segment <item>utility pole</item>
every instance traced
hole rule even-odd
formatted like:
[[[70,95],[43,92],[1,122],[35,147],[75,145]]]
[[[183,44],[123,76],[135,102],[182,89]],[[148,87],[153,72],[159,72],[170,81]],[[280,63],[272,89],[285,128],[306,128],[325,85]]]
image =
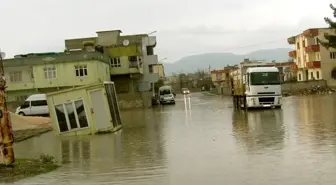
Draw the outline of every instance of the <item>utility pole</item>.
[[[15,161],[13,145],[14,141],[14,135],[13,137],[11,122],[9,113],[7,109],[6,96],[5,91],[6,85],[6,81],[4,77],[3,57],[4,58],[5,57],[5,53],[0,51],[0,120],[1,118],[0,127],[0,148],[2,160],[1,163],[7,166],[13,166]]]

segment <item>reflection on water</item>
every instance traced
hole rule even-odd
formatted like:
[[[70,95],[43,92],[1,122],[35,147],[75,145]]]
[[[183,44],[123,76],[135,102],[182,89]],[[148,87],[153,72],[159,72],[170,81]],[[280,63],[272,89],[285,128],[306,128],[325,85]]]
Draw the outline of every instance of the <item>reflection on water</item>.
[[[27,151],[30,156],[34,157],[43,153],[55,156],[57,161],[63,162],[63,166],[55,172],[42,175],[39,181],[31,179],[24,180],[23,182],[35,184],[43,183],[44,184],[71,184],[72,180],[75,180],[76,184],[98,184],[102,182],[114,184],[128,183],[129,184],[136,182],[140,184],[149,177],[153,183],[159,184],[165,171],[165,152],[163,142],[161,140],[161,134],[160,117],[154,110],[148,110],[141,113],[134,111],[123,112],[123,122],[128,129],[124,129],[116,133],[110,134],[75,137],[55,137],[51,132],[40,137],[43,138],[35,138],[16,144],[17,153],[21,153],[16,157],[22,157],[24,153],[26,157]],[[42,148],[36,152],[35,148]]]
[[[283,146],[285,132],[283,124],[283,114],[282,110],[278,110],[270,109],[272,110],[251,111],[245,112],[241,111],[233,112],[233,120],[232,118],[233,126],[233,131],[234,135],[237,139],[238,143],[242,145],[249,151],[271,148],[274,149],[281,149]]]
[[[328,95],[329,96],[313,96],[303,97],[298,100],[298,105],[299,103],[298,110],[299,114],[298,134],[300,142],[311,142],[314,146],[324,145],[331,142],[335,144],[336,130],[336,116],[335,112],[336,104],[336,97]]]

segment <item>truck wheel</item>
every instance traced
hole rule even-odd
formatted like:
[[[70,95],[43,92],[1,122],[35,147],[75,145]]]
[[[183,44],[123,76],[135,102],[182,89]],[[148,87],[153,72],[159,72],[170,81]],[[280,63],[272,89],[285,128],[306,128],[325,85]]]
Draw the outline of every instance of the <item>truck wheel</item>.
[[[279,106],[275,106],[276,109],[281,109],[281,105]]]
[[[18,115],[22,116],[26,116],[25,115],[23,112],[19,112]]]

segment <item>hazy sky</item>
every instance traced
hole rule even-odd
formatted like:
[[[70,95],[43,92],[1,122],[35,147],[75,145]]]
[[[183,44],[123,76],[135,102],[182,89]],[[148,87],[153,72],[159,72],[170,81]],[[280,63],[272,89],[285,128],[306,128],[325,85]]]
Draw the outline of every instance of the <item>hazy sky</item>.
[[[0,46],[9,58],[16,54],[32,52],[63,51],[64,47],[64,39],[70,38],[96,36],[95,31],[115,29],[121,29],[124,34],[146,33],[157,31],[156,35],[158,43],[156,51],[160,58],[168,58],[165,62],[173,62],[184,56],[209,52],[226,52],[243,53],[260,49],[286,47],[292,47],[286,43],[287,37],[297,34],[310,27],[326,27],[323,17],[327,16],[332,17],[332,12],[329,8],[330,3],[336,4],[336,0],[321,0],[317,1],[301,0],[195,0],[83,0],[1,0],[0,15],[2,22],[0,29]]]

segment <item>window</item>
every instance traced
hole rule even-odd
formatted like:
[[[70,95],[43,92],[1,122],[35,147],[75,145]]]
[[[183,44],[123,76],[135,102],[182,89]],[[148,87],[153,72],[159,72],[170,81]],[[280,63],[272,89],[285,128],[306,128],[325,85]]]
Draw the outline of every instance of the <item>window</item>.
[[[250,74],[250,77],[251,85],[276,85],[280,84],[280,77],[279,72],[254,72]]]
[[[301,81],[301,74],[298,74],[298,80]]]
[[[149,65],[148,68],[149,66],[149,73],[153,73],[153,65]]]
[[[336,52],[330,52],[330,58],[332,59],[336,59]]]
[[[302,47],[305,47],[305,40],[303,40],[302,43]]]
[[[336,79],[336,68],[334,68],[331,72],[331,77],[334,79]]]
[[[300,49],[300,43],[298,41],[297,45],[297,49]]]
[[[47,106],[47,101],[45,100],[40,100],[36,101],[31,101],[31,106]]]
[[[316,60],[319,61],[320,59],[320,53],[318,52],[316,52]]]
[[[311,74],[311,80],[314,80],[314,75],[312,71]]]
[[[75,100],[77,101],[72,101],[68,103],[57,105],[55,107],[56,114],[59,126],[60,132],[64,132],[69,131],[74,129],[85,128],[89,127],[83,100]]]
[[[319,44],[319,40],[317,36],[315,39],[315,44],[318,45]]]
[[[321,78],[319,77],[320,75],[319,76],[319,71],[316,71],[316,79],[317,79]]]
[[[119,57],[117,58],[111,58],[110,61],[110,65],[112,68],[121,67],[120,58]]]
[[[19,107],[22,109],[30,107],[30,101],[26,101]]]
[[[138,57],[136,56],[129,56],[129,61],[134,62],[138,61]]]
[[[45,79],[50,79],[48,80],[56,79],[57,75],[56,74],[56,68],[54,67],[45,67],[44,69],[44,73]]]
[[[9,76],[10,74],[10,82],[17,83],[17,82],[21,82],[22,80],[22,72],[20,71],[12,71],[14,72],[10,72]]]
[[[87,65],[77,65],[79,66],[75,66],[75,73],[77,77],[81,77],[89,75],[88,74],[87,69]]]
[[[217,81],[220,81],[222,77],[221,74],[222,73],[217,73],[216,76]]]

